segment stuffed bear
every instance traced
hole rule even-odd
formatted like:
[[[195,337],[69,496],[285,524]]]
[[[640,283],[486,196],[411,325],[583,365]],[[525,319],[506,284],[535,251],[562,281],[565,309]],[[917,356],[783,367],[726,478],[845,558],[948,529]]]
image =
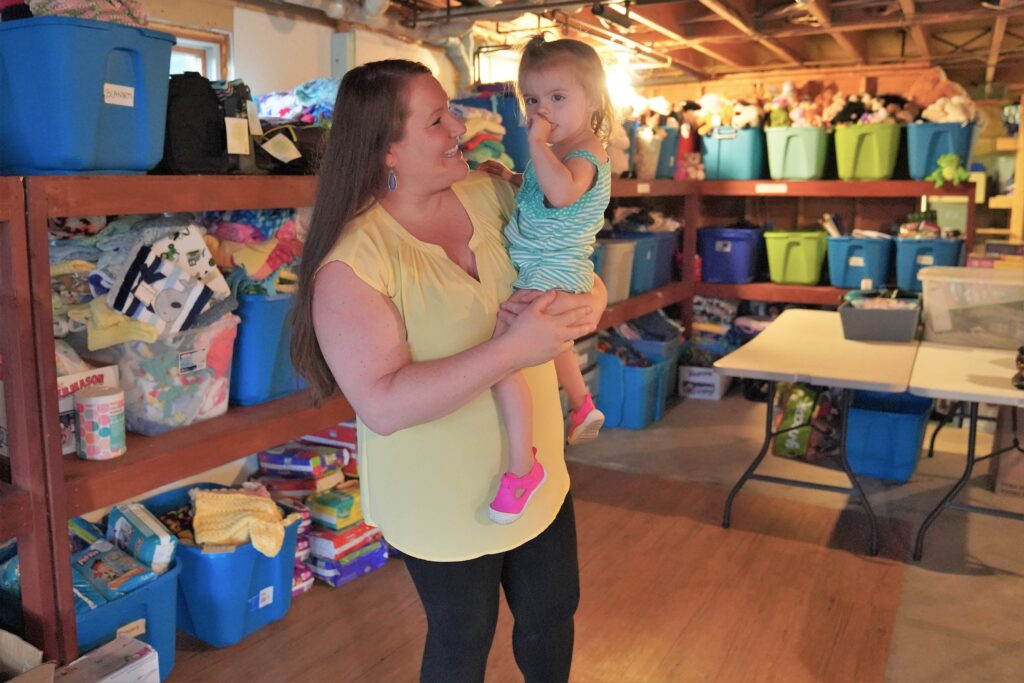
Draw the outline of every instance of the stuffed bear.
[[[756,128],[761,125],[762,111],[758,105],[738,102],[733,105],[732,112],[732,126],[737,129],[752,128]]]

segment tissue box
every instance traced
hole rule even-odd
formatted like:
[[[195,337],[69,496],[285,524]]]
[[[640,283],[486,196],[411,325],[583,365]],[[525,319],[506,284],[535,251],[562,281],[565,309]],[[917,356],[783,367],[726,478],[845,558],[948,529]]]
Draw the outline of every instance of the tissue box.
[[[111,510],[107,524],[107,539],[126,552],[130,554],[141,563],[159,574],[167,570],[173,559],[177,540],[157,518],[142,505],[138,503],[118,504]]]
[[[81,657],[57,672],[56,679],[59,683],[160,683],[158,655],[154,648],[133,638],[127,637],[119,637],[105,645]]]

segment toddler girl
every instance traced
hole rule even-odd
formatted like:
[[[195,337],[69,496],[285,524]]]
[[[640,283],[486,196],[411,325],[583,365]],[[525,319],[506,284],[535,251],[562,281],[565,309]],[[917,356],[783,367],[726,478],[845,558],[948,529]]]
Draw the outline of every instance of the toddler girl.
[[[590,258],[610,196],[610,166],[604,144],[612,119],[605,74],[597,53],[587,44],[569,38],[548,42],[536,35],[525,47],[519,67],[518,89],[526,115],[531,160],[522,175],[514,174],[498,162],[488,161],[479,168],[521,185],[516,197],[516,208],[505,230],[510,256],[518,271],[515,290],[557,290],[578,293],[590,291],[595,273]],[[509,469],[502,477],[496,497],[489,506],[491,520],[504,524],[518,520],[533,493],[543,483],[545,474],[532,445],[532,404],[525,380],[516,372],[494,386],[509,440]],[[595,408],[571,348],[554,359],[558,378],[571,402],[569,444],[594,440],[604,422],[604,415]],[[507,326],[499,320],[495,334],[503,333]]]

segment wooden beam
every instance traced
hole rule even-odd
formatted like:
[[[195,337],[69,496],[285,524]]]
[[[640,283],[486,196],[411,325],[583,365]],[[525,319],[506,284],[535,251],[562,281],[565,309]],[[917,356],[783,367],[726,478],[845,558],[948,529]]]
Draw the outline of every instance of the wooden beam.
[[[751,22],[732,7],[721,0],[700,0],[701,4],[742,32],[747,37],[756,41],[780,57],[785,61],[794,64],[800,64],[801,60],[788,49],[772,38],[761,33],[754,29]]]
[[[832,31],[831,36],[839,44],[841,48],[849,54],[858,65],[866,62],[864,46],[865,41],[862,34],[847,35],[846,33],[838,31]],[[831,0],[805,0],[804,5],[807,10],[815,19],[822,28],[833,29],[831,14]]]
[[[835,31],[832,35],[833,39],[852,57],[857,64],[863,64],[867,62],[866,55],[866,39],[863,33],[859,32],[847,32]]]
[[[1008,20],[1006,16],[1001,15],[996,18],[994,23],[990,47],[986,63],[985,80],[986,85],[991,84],[993,82],[1000,55],[1000,51],[1006,32]],[[1000,0],[1000,8],[1006,7],[1007,0]]]
[[[718,50],[702,46],[691,41],[683,36],[644,16],[635,9],[630,9],[628,16],[632,21],[661,35],[673,41],[673,49],[692,49],[718,61],[737,68],[743,68],[748,65],[735,59],[729,55],[729,49]],[[612,4],[608,8],[621,14],[626,15],[626,10],[622,5]]]
[[[637,51],[654,58],[663,59],[668,56],[664,52],[607,29],[595,23],[588,21],[581,16],[567,17],[566,23],[571,29],[586,33]],[[709,80],[710,75],[698,66],[678,57],[668,57],[670,67],[689,74],[696,80]]]

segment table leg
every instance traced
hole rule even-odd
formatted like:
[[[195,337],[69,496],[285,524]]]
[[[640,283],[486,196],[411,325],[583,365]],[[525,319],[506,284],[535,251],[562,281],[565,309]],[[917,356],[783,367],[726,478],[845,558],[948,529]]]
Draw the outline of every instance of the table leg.
[[[979,404],[971,401],[969,413],[969,429],[967,455],[967,462],[963,474],[953,487],[927,516],[920,527],[916,536],[913,554],[913,560],[918,561],[922,558],[924,538],[928,529],[944,508],[948,507],[970,479],[975,461],[975,447]]]
[[[777,382],[770,381],[768,391],[764,439],[761,449],[757,456],[734,486],[728,495],[724,510],[722,524],[723,528],[729,528],[733,501],[738,492],[751,477],[767,453],[773,434],[773,414]]]
[[[950,410],[943,416],[933,432],[928,451],[928,458],[934,458],[934,453],[935,443],[938,435],[941,430],[947,423],[951,421],[955,414],[963,409],[963,402],[955,402],[950,406]]]
[[[844,388],[841,393],[840,406],[839,461],[848,478],[851,482],[855,493],[864,508],[868,518],[870,529],[870,553],[873,557],[879,554],[879,529],[877,519],[866,495],[851,468],[848,461],[846,447],[846,440],[850,406],[852,402],[852,391]]]

